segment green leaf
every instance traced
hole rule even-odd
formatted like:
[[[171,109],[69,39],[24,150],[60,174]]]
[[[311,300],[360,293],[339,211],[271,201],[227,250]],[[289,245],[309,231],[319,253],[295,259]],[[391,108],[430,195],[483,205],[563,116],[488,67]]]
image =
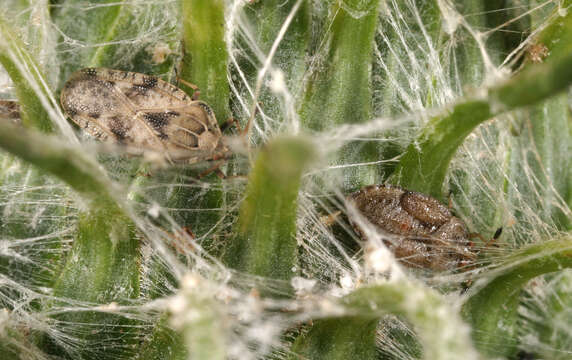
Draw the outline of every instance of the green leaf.
[[[106,67],[128,71],[134,71],[148,74],[161,75],[171,71],[176,57],[179,41],[178,34],[175,30],[177,23],[175,17],[177,4],[173,2],[165,3],[157,3],[136,1],[118,2],[114,0],[104,0],[96,2],[86,2],[82,0],[66,0],[51,9],[52,20],[59,30],[59,50],[56,54],[60,65],[60,80],[62,85],[72,72],[85,67]]]
[[[561,349],[568,349],[572,339],[569,326],[572,321],[572,314],[569,307],[572,302],[572,270],[569,269],[545,276],[541,279],[536,279],[527,287],[527,291],[519,307],[519,322],[516,326],[519,336],[523,339],[529,339],[534,336],[538,341],[528,342],[523,341],[519,344],[520,348],[536,355],[537,358],[559,360],[565,360],[569,358],[569,354]]]
[[[71,299],[95,305],[102,305],[102,309],[86,309],[82,311],[55,313],[52,317],[66,324],[78,324],[71,327],[77,332],[77,337],[90,346],[75,350],[77,356],[88,358],[109,359],[133,356],[136,352],[134,345],[141,343],[137,321],[130,319],[120,312],[115,313],[113,308],[119,305],[128,305],[139,296],[139,239],[135,235],[134,224],[117,208],[105,206],[100,208],[93,207],[88,211],[80,214],[77,228],[78,232],[61,273],[53,288],[54,294],[58,299]],[[55,301],[46,305],[53,311],[61,306],[67,306],[66,302]],[[108,349],[93,345],[103,343],[111,344]]]
[[[140,351],[137,360],[160,360],[164,359],[177,360],[189,359],[188,351],[185,345],[182,334],[178,333],[167,325],[167,317],[165,316],[155,324],[153,332],[151,336],[143,346],[142,351]]]
[[[253,37],[249,38],[245,32],[237,31],[233,40],[241,51],[235,53],[234,62],[231,71],[232,76],[246,77],[246,82],[256,84],[255,94],[257,103],[261,105],[265,115],[281,121],[287,120],[290,104],[288,100],[281,97],[281,91],[286,90],[296,98],[302,95],[304,80],[307,70],[307,55],[311,39],[311,23],[312,11],[311,0],[268,0],[266,1],[255,1],[242,9],[244,18],[248,20],[248,26]],[[280,79],[284,81],[284,88],[279,84],[278,92],[264,85],[268,76],[272,80]],[[239,16],[234,20],[240,24],[243,20]],[[254,38],[256,47],[250,45]],[[269,76],[268,71],[278,71]]]
[[[516,108],[528,106],[543,100],[564,90],[572,83],[572,12],[568,12],[566,16],[559,17],[540,34],[540,38],[553,44],[549,57],[544,63],[531,65],[504,83],[489,89],[487,97],[483,99],[478,97],[470,98],[455,105],[448,113],[431,119],[414,142],[409,146],[403,155],[396,171],[396,181],[406,188],[426,193],[438,198],[442,198],[442,186],[451,159],[466,137],[481,123],[495,116]]]
[[[184,337],[189,355],[188,359],[207,360],[222,360],[227,359],[227,337],[225,333],[225,320],[224,315],[219,307],[220,306],[210,293],[204,292],[199,288],[190,287],[186,289],[183,283],[183,292],[177,296],[183,296],[186,303],[186,307],[183,312],[171,314],[171,322],[177,325]],[[188,316],[189,313],[194,314],[194,316]]]
[[[22,122],[26,127],[34,128],[44,132],[52,132],[52,124],[50,118],[39,97],[37,92],[41,93],[45,98],[48,98],[48,89],[44,88],[46,82],[37,63],[27,51],[23,43],[18,37],[13,29],[11,29],[4,17],[0,15],[0,62],[13,81],[20,106],[20,111]],[[34,89],[33,84],[40,88]]]
[[[528,246],[516,251],[492,270],[488,270],[481,279],[476,281],[473,289],[471,289],[462,311],[465,318],[473,327],[472,333],[476,346],[485,353],[494,356],[507,356],[514,353],[516,344],[516,330],[514,326],[516,321],[517,309],[522,288],[532,279],[541,275],[572,267],[572,238],[569,234],[560,238]]]
[[[448,115],[431,119],[427,125],[422,129],[422,133],[414,143],[410,145],[402,156],[394,175],[398,183],[405,188],[429,194],[436,198],[442,199],[442,185],[451,159],[464,140],[478,125],[492,116],[490,105],[487,101],[479,100],[471,100],[455,105]]]
[[[101,171],[99,166],[81,152],[57,139],[29,131],[25,131],[9,123],[0,122],[0,148],[10,152],[50,174],[60,178],[80,194],[87,205],[87,209],[80,213],[78,225],[78,232],[61,274],[54,285],[54,295],[70,299],[86,301],[96,304],[125,303],[139,295],[139,242],[135,235],[135,227],[112,191],[111,183]],[[101,334],[86,330],[82,339],[89,342],[110,341],[117,340],[119,332],[124,334],[119,338],[125,346],[114,352],[105,352],[109,359],[124,351],[134,351],[127,344],[139,341],[136,334],[127,334],[135,330],[133,321],[127,320],[121,315],[109,314],[92,310],[66,313],[55,317],[69,323],[82,323],[89,328],[97,326],[115,329]],[[94,357],[94,348],[87,347],[81,351]],[[49,306],[59,305],[57,301]],[[101,353],[97,358],[104,358]]]
[[[29,335],[25,329],[24,325],[16,320],[19,316],[17,315],[12,318],[12,314],[6,309],[2,309],[0,313],[0,322],[1,326],[0,331],[0,352],[2,355],[2,359],[9,360],[47,360],[48,358],[44,353],[29,340]]]
[[[507,158],[510,165],[508,172],[510,178],[514,180],[516,186],[507,188],[507,197],[515,209],[515,220],[524,228],[530,231],[543,231],[535,223],[531,223],[527,217],[531,212],[543,223],[555,229],[570,230],[572,225],[572,214],[566,204],[566,200],[572,190],[572,143],[570,115],[568,107],[568,97],[566,93],[551,98],[531,107],[520,114],[521,121],[517,122],[518,135],[510,137],[510,151]]]
[[[375,347],[375,331],[379,319],[364,319],[356,317],[316,320],[308,333],[299,337],[294,345],[292,350],[297,356],[291,356],[291,359],[298,359],[300,355],[305,358],[318,360],[323,359],[331,359],[340,360],[352,358],[359,359],[375,359],[376,348]]]
[[[380,318],[388,314],[403,316],[413,325],[418,334],[423,346],[424,359],[478,359],[477,354],[472,345],[469,334],[469,329],[461,320],[457,314],[437,292],[416,284],[405,282],[395,282],[360,288],[340,300],[339,304],[332,305],[336,313],[316,322],[308,333],[299,337],[293,347],[293,352],[311,359],[347,359],[352,358],[375,359],[375,326]],[[343,306],[343,311],[335,306]]]

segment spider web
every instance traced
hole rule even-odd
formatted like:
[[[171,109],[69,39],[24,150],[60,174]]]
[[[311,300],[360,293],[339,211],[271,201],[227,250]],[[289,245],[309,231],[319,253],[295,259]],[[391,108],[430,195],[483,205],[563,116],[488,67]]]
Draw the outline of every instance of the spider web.
[[[84,354],[129,357],[139,351],[125,344],[147,340],[166,310],[173,314],[172,328],[183,329],[209,322],[226,335],[218,344],[230,358],[255,359],[272,353],[276,358],[286,358],[295,336],[308,330],[298,324],[333,313],[320,300],[344,295],[361,286],[399,279],[418,280],[448,293],[453,304],[459,300],[458,288],[478,270],[453,271],[437,274],[411,270],[399,265],[383,244],[383,236],[370,227],[371,237],[364,246],[344,217],[365,220],[345,205],[345,195],[352,190],[347,179],[364,169],[375,169],[379,183],[386,180],[407,145],[435,112],[500,81],[519,68],[536,33],[555,15],[557,1],[506,1],[503,6],[474,8],[444,0],[439,1],[437,19],[431,3],[387,0],[380,5],[371,67],[372,117],[364,123],[338,126],[310,132],[323,156],[304,175],[299,196],[297,241],[300,261],[293,270],[296,299],[260,298],[252,288],[266,289],[279,295],[286,285],[276,280],[255,277],[226,268],[218,259],[235,224],[247,181],[243,176],[219,181],[196,178],[196,167],[153,168],[151,177],[132,178],[141,161],[115,154],[82,135],[81,150],[99,159],[108,175],[128,192],[129,206],[141,238],[140,298],[120,304],[94,304],[53,296],[52,280],[60,270],[57,262],[69,253],[80,207],[74,194],[64,185],[6,154],[1,157],[0,201],[2,214],[0,257],[2,329],[17,329],[42,334],[72,359]],[[569,133],[569,94],[563,94],[532,109],[516,111],[482,124],[466,140],[451,163],[446,188],[451,191],[452,210],[474,231],[489,239],[500,226],[504,230],[496,248],[476,248],[482,251],[479,277],[519,246],[542,241],[565,231],[572,216],[566,197],[571,143],[543,141],[537,133]],[[179,2],[146,0],[96,2],[30,1],[5,0],[12,20],[46,75],[51,90],[60,89],[71,72],[88,65],[101,48],[112,49],[105,67],[155,74],[172,81],[181,56]],[[280,25],[269,31],[255,10],[265,2],[228,1],[225,15],[232,113],[238,119],[254,118],[251,140],[256,147],[280,135],[307,133],[297,111],[306,81],[322,68],[328,49],[331,3],[322,1],[285,1],[275,9],[283,15]],[[523,350],[549,358],[567,357],[572,340],[566,307],[570,302],[568,271],[533,281],[522,300],[519,332]],[[377,338],[380,353],[388,358],[403,359],[418,358],[414,329],[400,318],[386,317],[378,325]],[[96,16],[122,6],[133,21],[118,30],[113,42],[99,42],[83,31]],[[310,49],[300,60],[306,70],[295,72],[289,27],[306,5],[311,8]],[[378,161],[331,162],[347,143],[377,145],[383,155]],[[81,313],[113,314],[130,322],[113,329],[101,329],[99,323],[65,321],[66,314]],[[2,341],[30,352],[31,359],[56,357],[6,330],[2,332]],[[560,119],[562,129],[540,128],[532,122],[535,111]],[[227,175],[242,175],[248,171],[248,160],[238,157],[224,166]],[[0,71],[0,98],[15,99],[13,88],[5,73]],[[88,342],[86,334],[107,330],[105,343]],[[358,19],[364,12],[341,1],[341,8]],[[438,18],[443,30],[437,38],[430,34]],[[323,220],[338,212],[334,227]],[[55,111],[50,116],[62,123],[63,117]],[[547,327],[554,336],[545,336]],[[46,106],[56,107],[46,99]]]

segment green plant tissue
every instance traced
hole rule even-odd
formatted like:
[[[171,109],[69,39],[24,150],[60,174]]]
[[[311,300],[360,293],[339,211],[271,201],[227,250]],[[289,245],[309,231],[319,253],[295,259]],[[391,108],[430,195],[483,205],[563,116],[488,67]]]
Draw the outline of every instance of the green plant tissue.
[[[572,351],[571,243],[572,239],[572,0],[430,0],[0,0],[0,357],[10,359],[486,359],[567,359]],[[400,186],[430,195],[443,204],[442,208],[427,200],[417,223],[424,227],[456,217],[466,225],[466,252],[472,252],[471,261],[458,261],[455,244],[415,233],[403,219],[404,201],[385,220],[403,231],[395,236],[370,223],[346,197],[363,187],[377,184]],[[83,100],[70,115],[62,106],[62,90],[72,74],[84,68],[107,68],[123,79],[102,77],[105,70],[84,71],[90,82]],[[407,256],[431,259],[437,255],[455,264],[441,271],[407,264]],[[172,159],[166,149],[185,141],[185,160]],[[159,151],[137,146],[133,134],[162,145]],[[190,126],[169,122],[188,115]],[[98,104],[100,111],[89,113],[87,104]]]

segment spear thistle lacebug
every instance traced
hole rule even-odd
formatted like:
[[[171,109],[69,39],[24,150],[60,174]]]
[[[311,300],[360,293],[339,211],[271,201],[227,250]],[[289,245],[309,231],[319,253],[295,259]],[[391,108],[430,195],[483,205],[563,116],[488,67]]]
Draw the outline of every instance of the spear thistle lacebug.
[[[189,163],[194,163],[206,160],[217,160],[226,158],[230,152],[222,140],[222,133],[212,110],[205,102],[196,100],[178,88],[156,77],[139,73],[101,68],[87,68],[75,72],[65,84],[61,94],[61,104],[67,115],[88,133],[98,139],[105,141],[113,141],[127,146],[128,151],[133,150],[138,153],[143,150],[154,151],[162,154],[171,162],[183,161]]]
[[[448,208],[432,197],[424,194],[407,190],[397,186],[387,185],[371,185],[349,195],[348,200],[367,220],[383,233],[390,235],[385,242],[398,260],[403,264],[410,267],[441,271],[454,269],[474,263],[477,257],[477,252],[472,249],[472,242],[468,239],[481,235],[469,233],[464,223],[458,218],[452,215]],[[356,232],[363,237],[363,232],[357,224],[353,223]],[[500,236],[500,228],[493,239]]]
[[[0,119],[7,119],[12,120],[13,123],[18,124],[20,121],[20,110],[19,103],[15,101],[5,100],[0,100]]]

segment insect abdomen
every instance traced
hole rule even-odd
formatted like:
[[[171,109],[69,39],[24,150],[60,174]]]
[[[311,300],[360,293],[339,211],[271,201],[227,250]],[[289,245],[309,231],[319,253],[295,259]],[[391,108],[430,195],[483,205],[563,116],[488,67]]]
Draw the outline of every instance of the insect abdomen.
[[[449,210],[437,200],[427,195],[407,190],[397,186],[385,185],[374,185],[365,187],[349,196],[348,200],[354,205],[367,220],[383,233],[395,236],[387,236],[386,243],[400,261],[406,266],[439,270],[451,269],[468,260],[474,259],[475,255],[469,250],[468,232],[461,220],[451,214]],[[363,231],[354,223],[354,227],[359,234],[363,236]]]

